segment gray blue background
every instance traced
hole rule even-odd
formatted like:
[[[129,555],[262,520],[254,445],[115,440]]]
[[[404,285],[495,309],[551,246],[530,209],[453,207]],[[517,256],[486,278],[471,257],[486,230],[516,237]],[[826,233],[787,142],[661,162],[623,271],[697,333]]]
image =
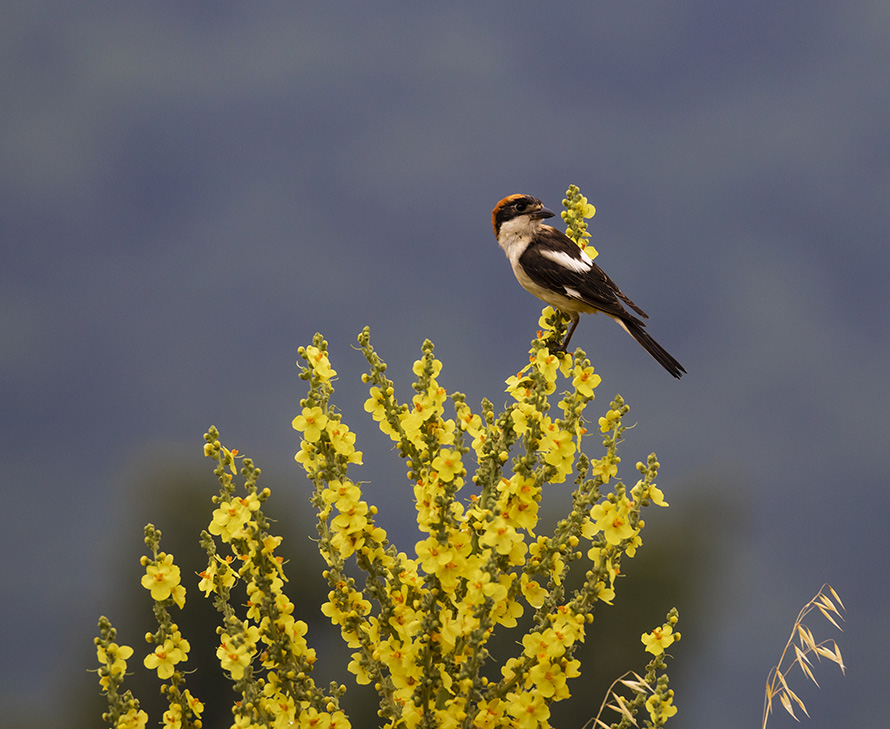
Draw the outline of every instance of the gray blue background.
[[[69,726],[76,698],[96,690],[91,643],[98,614],[112,612],[138,583],[120,584],[120,565],[138,561],[142,540],[133,504],[165,528],[150,499],[172,469],[202,474],[201,499],[216,489],[200,450],[209,424],[264,466],[288,541],[308,549],[308,485],[291,457],[298,439],[290,427],[304,384],[297,379],[296,348],[323,331],[339,376],[337,400],[365,455],[366,492],[402,549],[414,542],[404,469],[363,411],[362,358],[352,345],[364,324],[407,399],[411,364],[429,337],[445,365],[440,381],[476,406],[485,395],[500,405],[504,379],[523,365],[541,305],[518,286],[490,231],[490,209],[507,193],[529,192],[555,208],[573,182],[599,209],[589,228],[603,268],[651,315],[650,331],[689,371],[676,382],[606,318],[585,318],[575,336],[604,379],[597,407],[619,391],[633,407],[624,466],[658,451],[669,512],[650,514],[652,538],[703,540],[709,567],[688,577],[696,585],[695,622],[680,622],[686,639],[675,650],[680,727],[751,727],[759,721],[765,674],[777,658],[798,609],[826,581],[835,586],[850,609],[845,634],[813,621],[817,635],[838,638],[848,666],[846,679],[831,665],[816,669],[823,690],[802,690],[816,728],[877,725],[888,679],[888,408],[890,404],[887,271],[890,218],[890,5],[880,1],[747,2],[391,3],[64,2],[8,1],[0,13],[0,440],[4,488],[0,707],[20,725]],[[615,672],[642,665],[636,647]],[[147,623],[120,638],[138,647]],[[791,718],[777,715],[770,726],[792,726]]]

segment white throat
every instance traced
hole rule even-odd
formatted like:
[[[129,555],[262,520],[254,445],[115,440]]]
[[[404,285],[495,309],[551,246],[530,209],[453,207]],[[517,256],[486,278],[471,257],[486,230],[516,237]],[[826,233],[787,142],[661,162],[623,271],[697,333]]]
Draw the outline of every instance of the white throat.
[[[525,250],[535,235],[543,225],[541,219],[534,219],[527,215],[520,215],[501,224],[498,236],[498,243],[512,263],[515,263]]]

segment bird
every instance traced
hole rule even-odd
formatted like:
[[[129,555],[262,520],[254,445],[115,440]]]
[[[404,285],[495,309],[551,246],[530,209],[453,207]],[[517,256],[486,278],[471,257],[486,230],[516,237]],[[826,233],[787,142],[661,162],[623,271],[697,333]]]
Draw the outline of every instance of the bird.
[[[567,315],[571,321],[571,327],[557,351],[565,352],[580,319],[580,313],[604,313],[617,323],[675,378],[680,378],[686,371],[681,364],[650,336],[642,319],[648,319],[648,315],[618,288],[609,276],[569,237],[543,221],[556,215],[537,198],[526,194],[514,194],[500,200],[492,211],[492,223],[496,239],[509,260],[516,279],[527,291]]]

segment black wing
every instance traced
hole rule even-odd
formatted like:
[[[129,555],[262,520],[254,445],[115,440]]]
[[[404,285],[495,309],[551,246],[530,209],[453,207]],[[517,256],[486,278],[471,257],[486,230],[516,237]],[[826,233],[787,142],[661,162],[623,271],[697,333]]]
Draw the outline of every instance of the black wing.
[[[633,318],[625,309],[622,302],[644,318],[649,318],[630,298],[623,294],[614,282],[594,262],[587,270],[583,270],[587,265],[578,246],[563,233],[549,226],[543,226],[536,241],[525,250],[519,260],[528,276],[537,284],[573,298],[578,298],[567,292],[566,287],[576,291],[584,302],[607,314],[621,318]],[[546,250],[552,250],[565,255],[580,265],[578,270],[566,267],[542,254]]]

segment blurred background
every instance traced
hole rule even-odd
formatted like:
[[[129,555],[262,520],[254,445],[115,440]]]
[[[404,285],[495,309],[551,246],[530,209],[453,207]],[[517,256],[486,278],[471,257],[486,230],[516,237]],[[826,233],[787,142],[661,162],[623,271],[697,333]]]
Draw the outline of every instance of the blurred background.
[[[138,584],[144,522],[156,523],[187,575],[203,568],[197,533],[208,522],[217,483],[202,455],[202,433],[214,423],[225,444],[255,458],[273,495],[267,507],[285,541],[302,616],[313,619],[324,596],[306,479],[291,457],[299,442],[290,424],[302,395],[295,350],[322,331],[338,374],[336,401],[365,455],[355,474],[393,539],[405,550],[416,540],[405,468],[362,408],[364,361],[354,342],[365,324],[405,400],[424,338],[435,341],[444,387],[503,405],[504,380],[525,364],[541,305],[517,284],[490,228],[490,210],[505,194],[530,193],[557,209],[568,185],[575,183],[599,210],[589,226],[602,268],[651,316],[649,330],[689,371],[676,382],[612,321],[588,316],[574,335],[603,377],[593,413],[619,391],[631,406],[623,476],[634,481],[633,463],[657,450],[669,510],[648,513],[643,550],[629,563],[615,605],[599,610],[586,671],[553,725],[577,728],[594,715],[611,679],[646,664],[639,637],[676,604],[684,640],[673,649],[678,727],[757,726],[767,672],[778,659],[799,608],[828,581],[850,610],[843,635],[814,617],[817,638],[838,638],[848,669],[845,679],[831,663],[815,668],[821,691],[799,676],[791,680],[810,710],[807,727],[871,726],[885,695],[890,609],[887,472],[890,340],[887,335],[890,208],[890,5],[876,0],[777,2],[358,3],[82,2],[11,0],[0,12],[0,450],[4,466],[0,713],[14,727],[97,727],[101,710],[92,640],[102,613],[138,651],[130,665],[141,675],[142,635],[153,627],[148,596]],[[308,636],[319,651],[318,679],[352,682],[335,635],[317,618]],[[205,726],[228,726],[231,696],[208,682],[212,664],[188,679],[210,708]],[[181,622],[190,640],[213,645],[216,616],[194,589]],[[149,707],[158,687],[136,674],[133,685]],[[554,487],[548,513],[555,519],[568,491]],[[352,688],[346,697],[360,707],[368,695]],[[769,726],[794,725],[781,714]]]

